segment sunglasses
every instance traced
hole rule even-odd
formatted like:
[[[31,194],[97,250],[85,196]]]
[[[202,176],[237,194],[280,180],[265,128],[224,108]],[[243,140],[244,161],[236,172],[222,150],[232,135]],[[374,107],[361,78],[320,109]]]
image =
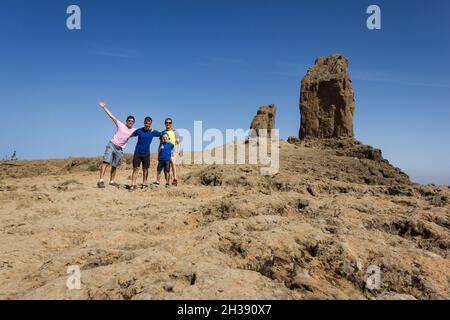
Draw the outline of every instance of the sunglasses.
[[[165,124],[172,124],[172,122],[165,122]]]
[[[132,123],[136,122],[134,120],[130,119],[126,121],[128,121],[128,122]]]

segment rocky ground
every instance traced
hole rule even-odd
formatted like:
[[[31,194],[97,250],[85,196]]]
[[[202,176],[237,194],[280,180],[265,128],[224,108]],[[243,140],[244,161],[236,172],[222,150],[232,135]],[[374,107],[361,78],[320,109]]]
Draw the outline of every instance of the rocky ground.
[[[407,175],[384,160],[380,151],[350,140],[300,141],[291,138],[290,143],[281,142],[281,168],[279,174],[272,177],[261,176],[257,167],[249,165],[186,165],[181,168],[181,183],[179,187],[143,190],[130,193],[126,189],[130,174],[130,159],[124,162],[118,173],[121,186],[96,189],[98,159],[79,159],[0,162],[0,299],[450,299],[450,267],[450,188],[446,186],[422,185],[411,183]],[[67,266],[78,265],[81,270],[81,290],[67,290]],[[372,290],[366,289],[367,269],[372,264],[381,269],[381,288]]]

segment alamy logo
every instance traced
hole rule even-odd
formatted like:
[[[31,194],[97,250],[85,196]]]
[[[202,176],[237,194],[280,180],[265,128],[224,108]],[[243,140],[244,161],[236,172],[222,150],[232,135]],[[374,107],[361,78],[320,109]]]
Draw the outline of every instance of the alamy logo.
[[[190,131],[179,127],[177,131],[181,138],[180,150],[196,150],[191,154],[184,154],[180,156],[179,160],[181,164],[231,165],[235,164],[240,165],[247,164],[260,166],[260,173],[265,176],[276,175],[279,171],[279,129],[260,129],[257,131],[253,129],[246,130],[242,129],[226,129],[224,134],[220,129],[212,128],[203,131],[203,121],[194,121],[194,130],[192,135]],[[243,143],[242,137],[246,137],[247,143]],[[205,142],[209,145],[204,146]]]
[[[69,290],[80,290],[81,288],[81,272],[79,266],[68,266],[67,270],[67,274],[71,275],[67,278],[66,285]]]
[[[371,30],[380,30],[381,28],[381,10],[379,6],[375,5],[370,5],[367,9],[367,14],[371,14],[370,15],[367,20],[366,24],[368,29]]]
[[[379,267],[375,265],[370,265],[372,266],[369,266],[366,272],[368,276],[367,280],[366,281],[366,285],[367,289],[372,290],[379,290],[381,287],[381,271]]]
[[[66,21],[66,25],[69,30],[81,30],[81,10],[79,6],[75,5],[71,5],[67,8],[66,13],[70,15],[67,19]]]

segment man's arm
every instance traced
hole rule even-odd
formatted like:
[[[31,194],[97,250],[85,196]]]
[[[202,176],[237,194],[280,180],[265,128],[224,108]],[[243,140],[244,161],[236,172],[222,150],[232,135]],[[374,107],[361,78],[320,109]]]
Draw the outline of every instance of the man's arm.
[[[105,103],[101,100],[99,100],[99,105],[113,121],[116,125],[117,127],[118,125],[118,121],[116,117],[110,112]]]
[[[131,134],[130,138],[135,137],[137,137],[139,135],[138,130],[140,129],[136,130]]]
[[[174,129],[175,137],[176,144],[180,144],[181,141],[180,136],[177,130]]]
[[[153,129],[152,134],[153,137],[160,137],[162,134],[163,133]]]

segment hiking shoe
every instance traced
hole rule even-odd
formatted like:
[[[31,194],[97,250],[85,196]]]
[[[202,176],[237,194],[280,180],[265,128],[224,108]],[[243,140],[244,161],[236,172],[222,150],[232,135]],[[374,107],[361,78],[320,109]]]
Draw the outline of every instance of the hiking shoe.
[[[166,183],[165,187],[168,188],[170,187],[170,184],[168,183]]]
[[[174,179],[172,183],[173,186],[177,186],[178,184],[176,179]]]
[[[144,183],[141,188],[142,190],[143,188],[143,190],[148,188],[148,185],[144,185]]]
[[[160,183],[159,182],[155,182],[151,185],[154,187],[159,188],[160,187]]]
[[[136,190],[136,186],[132,185],[131,187],[130,185],[129,191],[132,192]]]
[[[120,185],[118,183],[114,182],[110,182],[109,185],[113,187],[117,187]]]
[[[100,188],[105,188],[105,184],[104,181],[100,181],[97,183],[97,187]]]

